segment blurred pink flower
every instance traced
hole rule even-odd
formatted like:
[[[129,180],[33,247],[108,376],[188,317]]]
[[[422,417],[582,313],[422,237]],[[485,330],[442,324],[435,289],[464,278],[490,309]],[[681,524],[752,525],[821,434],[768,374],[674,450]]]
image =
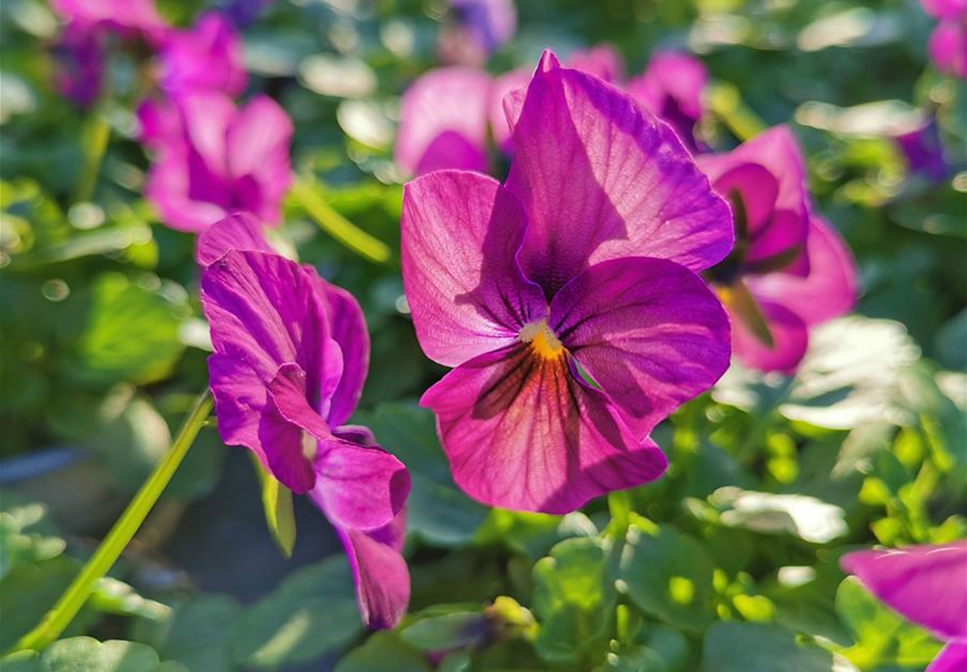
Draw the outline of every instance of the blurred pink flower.
[[[244,67],[241,41],[228,19],[216,12],[209,12],[201,15],[190,30],[171,30],[163,41],[158,53],[161,88],[170,95],[179,95],[195,90],[208,90],[221,91],[232,96],[240,95],[245,89],[247,77]]]
[[[446,0],[452,9],[453,21],[441,30],[439,49],[441,59],[448,63],[468,65],[479,65],[485,62],[489,56],[512,38],[516,29],[517,14],[513,0]]]
[[[233,211],[249,211],[266,224],[274,225],[280,221],[282,199],[291,182],[289,147],[293,128],[290,119],[276,102],[265,96],[258,96],[240,108],[225,94],[215,91],[192,91],[164,102],[150,101],[143,103],[138,112],[141,128],[141,140],[154,154],[145,189],[146,196],[158,209],[165,225],[178,230],[200,232]]]
[[[938,24],[931,35],[928,44],[928,52],[938,70],[945,74],[967,78],[967,0],[920,0],[927,14],[939,20]]]

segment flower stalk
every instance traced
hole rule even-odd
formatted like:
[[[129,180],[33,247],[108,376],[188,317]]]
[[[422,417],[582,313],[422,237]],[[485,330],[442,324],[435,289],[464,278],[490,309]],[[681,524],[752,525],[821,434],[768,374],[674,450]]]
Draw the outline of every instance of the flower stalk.
[[[213,405],[211,394],[207,389],[196,402],[168,452],[132,500],[96,551],[58,601],[35,628],[21,638],[13,650],[42,649],[56,640],[70,624],[90,596],[96,581],[105,576],[130,542],[172,478],[202,427],[206,424]]]

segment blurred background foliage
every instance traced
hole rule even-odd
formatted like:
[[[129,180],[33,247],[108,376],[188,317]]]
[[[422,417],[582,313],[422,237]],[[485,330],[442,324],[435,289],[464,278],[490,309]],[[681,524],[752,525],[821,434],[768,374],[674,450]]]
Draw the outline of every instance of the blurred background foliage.
[[[366,313],[373,341],[371,372],[358,416],[412,471],[408,551],[413,577],[412,613],[396,632],[363,636],[345,561],[323,519],[297,503],[299,536],[292,560],[280,559],[264,531],[258,487],[243,451],[224,449],[212,428],[204,431],[149,524],[67,634],[95,636],[63,640],[41,658],[0,664],[13,670],[57,670],[55,658],[91,661],[88,669],[229,672],[234,670],[475,671],[560,669],[656,672],[897,671],[922,670],[940,647],[929,635],[882,607],[836,567],[840,554],[863,544],[939,543],[967,536],[967,377],[967,171],[967,87],[930,69],[924,48],[932,23],[916,1],[698,0],[520,1],[518,35],[487,64],[494,73],[533,63],[547,45],[562,53],[608,41],[621,51],[629,74],[640,72],[655,49],[686,48],[702,58],[714,80],[702,133],[719,150],[734,146],[751,119],[792,124],[808,153],[810,183],[820,210],[847,238],[858,260],[863,290],[855,315],[821,326],[799,374],[787,379],[733,369],[713,392],[686,406],[655,432],[672,463],[665,479],[562,517],[484,509],[454,488],[429,415],[414,402],[443,371],[422,357],[409,320],[400,278],[398,228],[402,175],[391,159],[400,93],[415,77],[437,64],[437,36],[449,10],[441,0],[275,0],[243,35],[250,90],[275,96],[294,120],[293,165],[297,178],[275,241],[357,296]],[[207,330],[199,309],[192,237],[163,227],[141,195],[148,160],[136,142],[134,108],[150,89],[143,53],[115,46],[109,64],[109,93],[84,114],[54,93],[52,45],[59,23],[40,0],[6,0],[0,6],[0,485],[0,651],[7,648],[47,610],[167,446],[194,395],[206,385]],[[933,122],[949,168],[941,180],[919,174],[907,164],[896,136]],[[203,6],[188,0],[159,0],[164,17],[186,26]]]

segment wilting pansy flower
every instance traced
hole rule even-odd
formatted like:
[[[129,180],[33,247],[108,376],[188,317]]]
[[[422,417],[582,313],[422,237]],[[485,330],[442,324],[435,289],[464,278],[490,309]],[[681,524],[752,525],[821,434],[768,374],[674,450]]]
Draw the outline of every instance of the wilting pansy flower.
[[[409,477],[402,463],[377,446],[368,428],[344,425],[356,407],[368,369],[369,341],[362,312],[352,295],[320,278],[312,267],[301,265],[272,252],[260,234],[259,223],[245,212],[222,220],[199,237],[198,261],[208,264],[201,281],[203,306],[210,325],[214,352],[207,362],[220,435],[226,444],[247,447],[276,479],[297,494],[307,494],[336,528],[351,562],[364,621],[371,627],[393,627],[405,610],[409,594],[409,576],[401,552],[404,522],[403,506],[409,491]]]
[[[57,39],[53,51],[57,66],[56,73],[56,88],[60,94],[75,102],[79,107],[86,108],[93,104],[100,94],[104,65],[104,51],[101,41],[95,31],[71,22]]]
[[[855,576],[876,597],[907,619],[925,628],[947,644],[925,672],[963,672],[967,667],[967,541],[961,540],[950,544],[913,546],[901,549],[860,551],[845,555],[840,562],[844,571]]]
[[[628,92],[651,112],[672,126],[684,144],[693,152],[704,148],[695,136],[694,129],[703,113],[703,94],[708,82],[707,72],[701,61],[690,55],[678,52],[659,52],[651,56],[646,71],[626,84]]]
[[[194,90],[216,90],[235,97],[245,90],[247,76],[244,67],[241,41],[227,18],[215,11],[201,15],[190,30],[173,31],[166,37],[158,55],[160,70],[160,86],[167,93],[173,95],[184,94]]]
[[[939,21],[928,42],[928,52],[938,70],[946,74],[967,78],[967,0],[921,0],[924,10]]]
[[[562,68],[549,51],[543,57],[520,109],[507,109],[514,126],[514,156],[506,184],[470,171],[437,171],[405,186],[402,222],[402,258],[404,287],[421,347],[430,359],[455,369],[425,393],[421,403],[436,412],[439,433],[457,484],[479,502],[515,509],[563,514],[608,491],[636,486],[661,476],[667,462],[648,434],[680,404],[711,386],[729,365],[728,320],[718,301],[697,274],[725,257],[733,240],[727,205],[715,195],[671,130],[642,111],[628,96],[585,73]]]
[[[266,96],[258,96],[240,108],[225,94],[215,91],[192,91],[189,95],[179,96],[167,102],[146,101],[139,110],[142,142],[154,152],[154,161],[147,178],[146,195],[159,210],[163,223],[178,230],[200,232],[235,210],[250,212],[269,225],[279,222],[282,199],[291,181],[289,146],[293,127],[288,117],[278,104]]]
[[[767,130],[729,153],[702,155],[696,159],[717,192],[732,203],[737,242],[729,257],[705,273],[732,316],[733,352],[745,364],[761,370],[792,373],[806,352],[809,327],[843,314],[852,307],[855,297],[855,265],[846,244],[829,225],[810,211],[805,182],[805,167],[796,139],[785,126]]]
[[[513,0],[448,0],[453,16],[453,22],[444,28],[440,37],[440,56],[446,62],[473,65],[483,63],[489,56],[512,38],[516,28],[517,15]]]

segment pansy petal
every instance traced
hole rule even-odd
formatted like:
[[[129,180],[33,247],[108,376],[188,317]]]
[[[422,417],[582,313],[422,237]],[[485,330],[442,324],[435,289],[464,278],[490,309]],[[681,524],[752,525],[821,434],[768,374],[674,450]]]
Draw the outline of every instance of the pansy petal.
[[[273,250],[264,237],[261,224],[251,213],[243,212],[237,212],[217,222],[199,235],[196,250],[196,261],[203,266],[208,266],[230,250],[272,252]]]
[[[930,35],[928,46],[928,52],[938,70],[946,74],[963,78],[967,77],[967,27],[962,16],[958,19],[942,20]]]
[[[735,208],[734,198],[739,196],[746,219],[746,235],[753,235],[767,226],[774,208],[779,188],[778,180],[764,167],[755,163],[736,163],[730,160],[727,154],[708,154],[695,157],[696,165],[710,178],[714,190]]]
[[[936,658],[924,672],[964,672],[967,668],[967,643],[959,642],[957,643],[948,643],[941,651]]]
[[[405,529],[405,512],[401,511],[391,523],[379,530],[368,532],[357,530],[336,528],[345,549],[355,581],[357,598],[363,622],[369,629],[385,629],[395,627],[405,613],[410,598],[410,576],[402,551]]]
[[[477,355],[514,342],[520,328],[526,323],[543,316],[547,306],[539,289],[524,279],[515,258],[525,229],[525,220],[516,199],[492,178],[468,172],[440,171],[408,183],[404,191],[401,227],[403,284],[419,341],[427,356],[444,365],[455,366]]]
[[[161,221],[167,226],[176,230],[199,233],[227,215],[225,209],[217,203],[195,199],[190,196],[190,158],[186,151],[172,150],[163,153],[161,157],[151,168],[147,176],[144,191],[145,195],[158,209]]]
[[[730,310],[732,333],[732,349],[736,358],[747,366],[763,371],[777,371],[787,374],[793,373],[805,354],[808,343],[808,329],[802,319],[782,304],[759,297],[755,297],[758,308],[764,319],[772,340],[771,346],[767,343],[748,326],[740,315]],[[727,295],[724,299],[726,307],[730,307]]]
[[[246,446],[255,452],[267,468],[271,468],[274,452],[289,455],[301,450],[301,433],[270,430],[280,415],[268,396],[267,388],[277,376],[281,366],[291,363],[307,374],[304,388],[322,394],[324,381],[334,378],[332,367],[341,366],[341,359],[329,336],[324,312],[310,278],[297,263],[272,254],[231,250],[209,266],[202,276],[202,303],[211,327],[211,337],[216,352],[209,359],[210,383],[219,420],[218,432],[227,444]],[[273,432],[285,434],[288,441],[298,440],[298,447],[266,437]],[[305,481],[285,483],[296,492],[308,489]]]
[[[370,339],[362,311],[357,301],[349,292],[320,279],[318,285],[326,298],[328,306],[327,312],[331,338],[335,341],[342,353],[343,369],[338,385],[334,391],[328,415],[328,422],[333,426],[342,425],[353,413],[361,395],[369,368]]]
[[[550,309],[549,325],[560,341],[622,412],[625,420],[640,440],[679,405],[710,388],[728,368],[730,353],[729,319],[720,303],[700,277],[674,262],[649,258],[626,258],[606,261],[590,267],[565,286],[553,299]]]
[[[873,595],[909,620],[929,630],[943,640],[967,641],[967,540],[960,540],[949,544],[936,546],[913,546],[896,550],[875,550],[855,552],[846,555],[839,561],[843,570],[856,576]]]
[[[457,367],[425,393],[420,403],[436,412],[439,434],[456,483],[472,498],[488,505],[512,509],[560,514],[575,510],[593,498],[611,491],[637,486],[658,478],[665,470],[667,460],[650,438],[639,443],[606,395],[581,383],[572,372],[566,356],[546,359],[522,343],[487,353]]]
[[[702,62],[690,54],[675,52],[657,52],[650,57],[645,73],[628,82],[629,93],[653,114],[661,118],[666,108],[668,98],[673,99],[681,114],[694,121],[700,118],[703,110],[702,97],[708,82],[708,74]]]
[[[670,128],[649,116],[624,93],[585,73],[561,68],[552,53],[546,52],[529,86],[524,105],[513,132],[514,157],[506,187],[518,197],[530,224],[520,260],[526,276],[540,284],[549,297],[590,264],[617,257],[646,256],[670,259],[696,271],[706,269],[727,255],[734,239],[728,206],[710,187]]]
[[[204,161],[207,168],[215,174],[226,179],[229,175],[226,155],[229,128],[237,115],[235,104],[229,96],[219,91],[207,90],[195,92],[178,100],[177,104],[182,114],[185,132],[192,147]]]
[[[795,313],[808,325],[815,325],[846,313],[854,306],[857,292],[857,271],[855,262],[847,244],[829,224],[817,216],[812,216],[806,246],[810,262],[808,276],[802,277],[787,273],[775,273],[747,278],[746,283],[755,295],[781,304]]]
[[[512,139],[513,127],[519,117],[526,95],[526,88],[532,73],[526,69],[518,69],[500,75],[495,79],[491,90],[490,107],[490,119],[491,131],[495,142],[500,150],[506,154],[511,154],[513,146]]]
[[[340,527],[364,530],[371,530],[387,525],[402,508],[410,491],[410,479],[405,467],[395,456],[376,446],[366,447],[337,438],[321,441],[314,465],[317,480],[310,496],[333,523]]]
[[[487,171],[486,145],[488,104],[491,80],[486,72],[470,68],[439,68],[424,74],[405,91],[401,102],[400,122],[395,149],[396,162],[408,173],[418,175],[441,169],[457,169]]]
[[[227,132],[227,158],[230,175],[237,177],[259,173],[267,162],[276,163],[280,155],[287,157],[289,144],[293,130],[293,124],[280,105],[267,96],[261,95],[251,100],[239,113]]]

